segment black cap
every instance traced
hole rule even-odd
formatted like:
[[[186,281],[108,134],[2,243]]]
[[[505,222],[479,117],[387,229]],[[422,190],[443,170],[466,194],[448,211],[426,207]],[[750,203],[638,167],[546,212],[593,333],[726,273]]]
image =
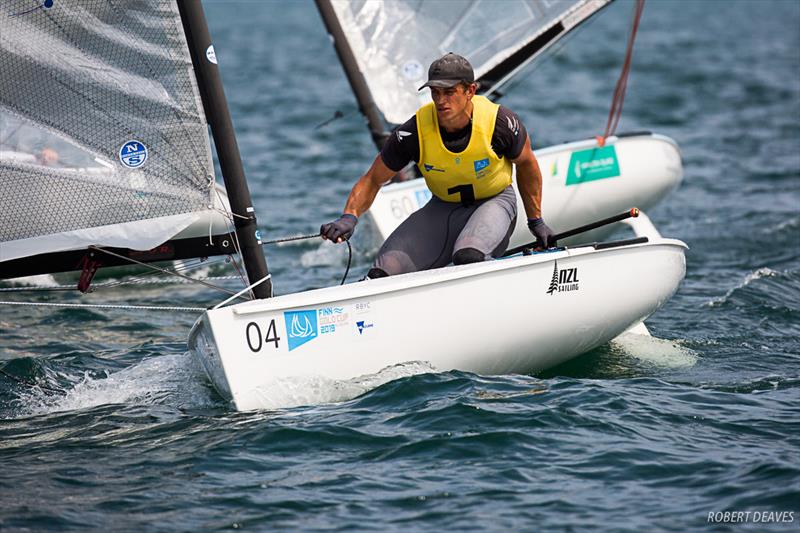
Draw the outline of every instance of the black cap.
[[[428,81],[418,89],[421,90],[426,87],[452,87],[462,82],[470,83],[474,83],[474,72],[470,63],[464,57],[450,52],[430,64],[428,75]]]

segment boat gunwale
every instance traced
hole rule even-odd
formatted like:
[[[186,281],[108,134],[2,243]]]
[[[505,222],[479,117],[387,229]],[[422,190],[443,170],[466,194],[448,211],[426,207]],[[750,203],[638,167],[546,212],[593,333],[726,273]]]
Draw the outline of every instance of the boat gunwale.
[[[599,254],[616,253],[627,250],[662,247],[674,247],[684,251],[689,248],[684,242],[675,239],[661,238],[646,242],[597,250],[590,246],[569,247],[555,252],[545,252],[527,256],[520,254],[502,259],[417,272],[347,285],[325,287],[283,295],[268,299],[245,302],[206,311],[203,316],[214,314],[224,311],[243,316],[286,309],[294,309],[324,305],[331,302],[361,299],[458,280],[462,280],[486,274],[549,263],[555,260]],[[352,292],[346,295],[340,295],[343,287],[349,287]],[[394,287],[385,283],[390,280],[394,283]]]

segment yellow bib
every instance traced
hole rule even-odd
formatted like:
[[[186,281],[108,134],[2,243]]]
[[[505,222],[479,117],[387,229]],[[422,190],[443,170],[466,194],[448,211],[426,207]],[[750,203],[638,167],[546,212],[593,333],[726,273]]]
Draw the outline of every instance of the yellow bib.
[[[472,100],[473,105],[472,128],[470,140],[465,150],[459,153],[453,153],[445,147],[440,134],[436,110],[432,102],[420,108],[416,114],[420,153],[418,167],[425,179],[428,187],[435,196],[447,202],[459,202],[471,189],[474,199],[478,200],[491,197],[501,192],[512,183],[512,164],[510,160],[496,156],[491,146],[498,106],[484,97],[476,95]]]

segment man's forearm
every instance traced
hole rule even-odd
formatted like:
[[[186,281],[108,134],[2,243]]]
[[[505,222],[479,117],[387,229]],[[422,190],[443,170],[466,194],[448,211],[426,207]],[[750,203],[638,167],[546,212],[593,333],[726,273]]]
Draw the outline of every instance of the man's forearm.
[[[351,191],[345,206],[344,213],[352,214],[359,217],[368,210],[374,201],[380,186],[375,184],[373,180],[368,175],[364,175],[356,182]]]
[[[518,189],[528,218],[538,218],[542,216],[541,210],[542,188],[542,178],[538,163],[535,158],[531,158],[516,165],[516,173]]]

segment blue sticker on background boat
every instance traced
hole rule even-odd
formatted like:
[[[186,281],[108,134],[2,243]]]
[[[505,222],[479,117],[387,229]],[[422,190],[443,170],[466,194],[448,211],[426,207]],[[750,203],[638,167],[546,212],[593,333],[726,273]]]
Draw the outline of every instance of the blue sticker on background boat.
[[[575,152],[571,154],[566,184],[568,186],[596,180],[616,177],[620,175],[619,163],[614,146],[603,146]]]
[[[290,351],[312,340],[317,337],[318,333],[317,314],[317,310],[311,310],[307,311],[294,311],[284,312],[285,327],[287,332],[289,351]]]
[[[421,190],[415,191],[415,195],[418,206],[420,208],[426,204],[431,198],[432,194],[429,189],[425,188]]]
[[[137,168],[142,166],[146,161],[148,157],[148,151],[145,145],[139,141],[135,140],[130,140],[121,147],[119,151],[119,159],[124,166],[128,168]]]

